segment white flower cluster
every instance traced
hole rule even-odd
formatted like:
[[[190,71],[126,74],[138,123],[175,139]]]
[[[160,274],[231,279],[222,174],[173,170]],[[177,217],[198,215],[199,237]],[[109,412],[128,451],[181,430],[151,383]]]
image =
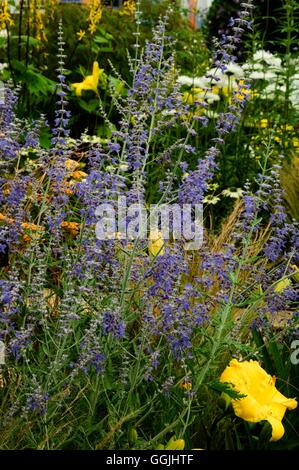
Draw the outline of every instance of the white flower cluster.
[[[232,89],[238,86],[236,80],[244,79],[244,72],[241,66],[235,63],[231,62],[226,65],[226,69],[224,73],[218,68],[211,68],[206,72],[205,76],[199,77],[191,77],[182,75],[178,77],[178,82],[182,85],[195,88],[200,88],[204,90],[216,85],[219,88],[231,87]]]
[[[248,81],[253,82],[253,87],[256,82],[261,84],[262,91],[258,94],[260,98],[269,100],[280,99],[284,100],[287,89],[286,82],[287,74],[290,81],[289,99],[295,110],[299,112],[299,58],[291,60],[289,66],[291,70],[287,71],[286,67],[281,58],[267,51],[261,50],[256,51],[251,60],[241,66],[232,62],[226,65],[226,69],[223,73],[220,69],[212,68],[206,72],[205,76],[199,77],[191,77],[183,75],[179,76],[178,81],[182,86],[186,86],[195,89],[199,100],[202,98],[209,104],[219,100],[219,94],[213,90],[214,85],[223,90],[228,89],[232,90],[237,89],[237,85],[238,81],[244,79],[248,84]]]
[[[220,100],[220,92],[226,95],[230,94],[233,90],[237,90],[239,81],[244,78],[244,71],[238,64],[231,62],[226,65],[226,69],[223,73],[219,68],[211,68],[206,72],[205,76],[197,77],[191,77],[183,75],[178,77],[178,83],[183,86],[191,88],[192,90],[195,101],[196,101],[210,105]],[[205,109],[204,114],[209,118],[217,118],[218,114],[214,111],[210,109]]]
[[[244,64],[242,68],[248,78],[254,81],[262,81],[263,85],[262,92],[258,95],[263,99],[273,100],[276,99],[284,99],[287,90],[286,81],[287,73],[289,74],[290,86],[290,93],[289,98],[294,108],[299,112],[299,73],[297,72],[299,63],[299,59],[292,60],[290,64],[289,63],[290,69],[288,72],[285,65],[279,57],[267,51],[262,50],[258,50],[253,56],[251,60]]]

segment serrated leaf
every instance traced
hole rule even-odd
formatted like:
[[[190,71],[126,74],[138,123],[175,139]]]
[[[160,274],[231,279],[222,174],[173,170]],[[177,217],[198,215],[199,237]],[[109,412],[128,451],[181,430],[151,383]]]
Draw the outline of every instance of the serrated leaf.
[[[247,395],[242,394],[234,389],[232,384],[230,383],[224,383],[217,381],[216,381],[209,384],[210,388],[211,388],[216,391],[227,394],[231,399],[233,399],[237,400],[243,398],[245,398]]]

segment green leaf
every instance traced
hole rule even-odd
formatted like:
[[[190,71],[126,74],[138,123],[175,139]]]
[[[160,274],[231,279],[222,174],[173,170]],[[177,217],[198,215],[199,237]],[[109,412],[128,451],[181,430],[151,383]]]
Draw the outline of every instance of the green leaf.
[[[235,399],[237,400],[243,398],[245,398],[247,395],[242,394],[233,389],[233,385],[229,383],[224,383],[217,381],[216,381],[209,384],[209,387],[218,392],[227,394],[231,399]]]
[[[26,66],[23,62],[16,60],[12,60],[12,64],[13,68],[17,75],[17,79],[26,85],[30,93],[35,96],[45,96],[49,94],[54,92],[55,88],[55,82],[49,79],[40,73],[31,65]]]
[[[95,113],[99,108],[99,103],[97,99],[92,99],[88,101],[86,101],[82,99],[78,99],[78,104],[79,102],[80,107],[89,113]]]
[[[12,35],[14,36],[10,36],[10,37],[11,40],[15,40],[19,41],[19,37],[23,44],[27,44],[27,42],[28,42],[30,46],[36,46],[40,45],[41,41],[35,38],[30,36],[22,35],[20,37],[17,35]]]
[[[272,374],[274,373],[273,368],[273,366],[271,358],[267,349],[262,335],[260,331],[254,328],[252,331],[252,336],[255,343],[258,348],[259,349],[263,359],[263,362],[267,371]]]
[[[277,372],[277,376],[280,377],[284,377],[285,373],[285,366],[283,362],[281,352],[278,347],[278,345],[275,339],[271,339],[269,342],[268,346],[268,350],[270,354],[273,359]]]
[[[100,36],[96,36],[95,35],[94,40],[97,44],[106,44],[110,42],[110,41],[105,38],[106,37]]]
[[[109,33],[103,28],[100,26],[98,26],[97,31],[104,37],[109,40],[112,40],[113,39],[113,35]]]
[[[263,425],[262,429],[260,433],[259,438],[257,449],[258,450],[264,449],[270,441],[272,434],[272,428],[269,422],[267,421],[262,421]]]

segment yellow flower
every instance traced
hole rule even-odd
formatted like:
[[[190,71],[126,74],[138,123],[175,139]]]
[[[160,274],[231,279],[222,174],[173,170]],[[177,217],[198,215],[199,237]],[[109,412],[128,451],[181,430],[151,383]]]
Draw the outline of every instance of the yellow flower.
[[[86,34],[86,32],[81,29],[80,30],[80,31],[75,34],[78,36],[78,40],[81,41],[83,39]]]
[[[148,251],[151,256],[155,257],[164,253],[164,241],[162,235],[162,233],[158,230],[152,230],[149,235]]]
[[[0,30],[5,29],[8,27],[13,25],[14,23],[14,21],[12,19],[10,14],[8,0],[2,0],[0,8]]]
[[[179,388],[183,389],[188,391],[192,389],[192,383],[188,380],[183,380],[183,381],[179,383]]]
[[[281,126],[282,131],[294,131],[294,127],[292,125],[286,124]]]
[[[89,21],[89,25],[88,29],[89,31],[92,35],[96,32],[98,23],[99,23],[102,17],[103,9],[101,0],[90,0],[89,2],[90,8],[88,20]]]
[[[272,428],[272,434],[271,441],[276,441],[282,438],[284,434],[284,428],[281,422],[287,409],[292,410],[297,407],[297,401],[294,399],[289,399],[280,393],[275,386],[275,377],[271,377],[259,364],[258,362],[253,360],[240,362],[233,358],[220,377],[220,381],[224,383],[230,383],[237,392],[247,396],[240,399],[232,399],[232,404],[235,414],[246,421],[253,422],[268,421]]]
[[[97,27],[96,24],[92,23],[93,24],[90,24],[88,28],[89,32],[93,35],[96,31]]]
[[[297,148],[299,147],[299,139],[297,138],[293,138],[292,141],[294,147]]]
[[[176,439],[175,436],[171,438],[165,447],[165,450],[184,450],[185,445],[185,441],[182,439]]]
[[[188,104],[193,105],[194,103],[194,94],[193,94],[190,92],[184,92],[183,97],[183,102],[184,104]]]
[[[119,10],[119,13],[122,17],[122,15],[133,16],[136,10],[135,0],[126,0],[123,5],[122,9]]]
[[[291,281],[287,278],[279,281],[275,284],[274,290],[276,293],[280,293],[284,290],[291,285]]]
[[[82,82],[78,83],[73,83],[71,87],[75,89],[75,92],[77,96],[81,96],[83,90],[89,90],[94,91],[97,95],[98,93],[98,85],[100,76],[104,74],[104,70],[99,68],[99,64],[96,60],[93,64],[93,68],[92,75],[90,75],[86,76],[84,80]]]
[[[263,128],[267,128],[269,123],[268,124],[268,119],[262,119],[261,121],[260,119],[259,127]]]
[[[213,85],[211,92],[212,90],[212,93],[216,94],[220,94],[220,89],[219,87],[215,85],[214,87]]]
[[[240,101],[244,101],[246,99],[251,97],[251,93],[250,90],[243,88],[241,88],[237,94],[234,96]]]

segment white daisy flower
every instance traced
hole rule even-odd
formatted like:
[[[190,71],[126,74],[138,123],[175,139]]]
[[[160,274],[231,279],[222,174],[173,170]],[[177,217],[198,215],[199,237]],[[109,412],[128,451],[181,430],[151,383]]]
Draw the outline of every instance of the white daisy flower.
[[[281,59],[275,56],[271,53],[267,51],[262,50],[258,50],[253,56],[253,61],[256,62],[264,62],[269,65],[271,66],[280,67],[281,65]]]
[[[208,91],[206,91],[202,90],[204,91],[197,93],[196,91],[194,98],[198,101],[202,101],[203,99],[207,101],[210,104],[216,101],[219,101],[220,99],[219,95]]]
[[[237,199],[241,197],[243,193],[243,190],[241,188],[237,188],[234,190],[233,190],[229,188],[222,191],[222,195],[235,199]]]
[[[194,85],[194,79],[191,77],[186,76],[182,75],[178,77],[177,82],[181,84],[181,85],[192,86]]]
[[[204,203],[215,205],[220,199],[220,198],[216,196],[208,195],[209,196],[205,196],[203,200]]]
[[[277,77],[277,76],[274,72],[268,71],[269,72],[263,71],[254,71],[249,74],[249,78],[254,79],[260,79],[268,81],[273,79]]]
[[[244,73],[242,67],[235,63],[231,62],[230,63],[226,65],[226,69],[224,73],[227,75],[233,75],[237,78],[239,78],[239,79],[244,77]]]

